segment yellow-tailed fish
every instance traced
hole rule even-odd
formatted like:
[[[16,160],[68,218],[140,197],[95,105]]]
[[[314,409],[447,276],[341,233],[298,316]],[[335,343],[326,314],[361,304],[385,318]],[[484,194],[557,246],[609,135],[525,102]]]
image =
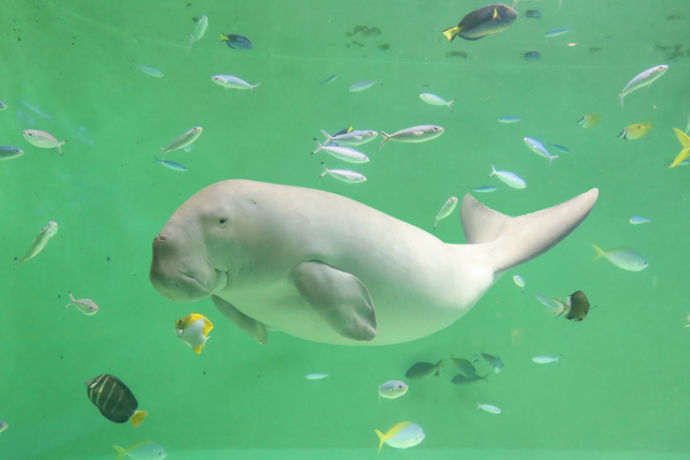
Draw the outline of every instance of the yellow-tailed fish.
[[[593,260],[595,261],[601,258],[605,258],[612,264],[624,270],[637,272],[647,268],[648,263],[645,257],[632,249],[624,247],[604,251],[593,243],[592,245],[597,254]]]
[[[635,123],[627,126],[619,133],[618,138],[622,138],[628,140],[634,140],[638,139],[642,137],[653,128],[652,123],[650,122],[644,122],[642,123]]]
[[[127,449],[117,445],[113,445],[113,448],[117,451],[118,455],[117,460],[121,460],[128,457],[134,460],[162,460],[166,458],[167,453],[163,447],[150,441],[145,441],[132,446]]]
[[[625,96],[643,87],[651,85],[656,80],[662,76],[668,69],[668,65],[663,64],[648,69],[640,73],[627,83],[619,95],[618,94],[622,108]]]
[[[209,337],[208,334],[214,327],[210,320],[202,315],[196,313],[192,313],[176,321],[176,331],[179,338],[193,349],[197,354],[201,354],[203,348]]]
[[[24,257],[17,259],[21,262],[31,259],[41,252],[46,246],[51,238],[57,234],[58,230],[58,223],[54,221],[50,221],[47,225],[43,227],[37,236],[35,237],[31,246]]]
[[[505,4],[495,3],[486,6],[473,11],[464,16],[458,25],[447,29],[443,31],[443,35],[451,42],[457,35],[466,40],[477,40],[485,36],[498,33],[508,28],[514,22],[518,15],[517,11]]]
[[[162,153],[168,153],[183,149],[193,143],[199,138],[203,131],[203,129],[201,126],[197,126],[190,129],[181,135],[173,141],[166,147],[161,147]]]
[[[586,128],[590,128],[598,124],[599,120],[599,116],[594,114],[584,114],[577,122],[581,127]]]
[[[86,382],[88,398],[99,410],[102,415],[109,420],[118,423],[124,423],[129,420],[136,429],[146,416],[148,412],[137,410],[138,402],[129,388],[119,379],[113,375],[105,374],[100,374]]]
[[[397,423],[386,432],[385,434],[376,429],[374,430],[379,439],[379,443],[378,452],[380,452],[384,443],[392,447],[402,449],[416,446],[424,440],[425,434],[421,426],[409,421],[402,421]]]
[[[690,156],[690,136],[680,130],[676,128],[673,128],[677,138],[682,147],[682,148],[669,167],[669,168],[673,168],[682,162]]]

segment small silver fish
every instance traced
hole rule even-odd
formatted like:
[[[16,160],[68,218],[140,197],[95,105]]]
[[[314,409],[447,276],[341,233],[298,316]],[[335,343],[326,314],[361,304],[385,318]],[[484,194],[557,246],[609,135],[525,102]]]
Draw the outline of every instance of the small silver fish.
[[[557,306],[552,303],[552,301],[543,295],[539,293],[535,293],[535,298],[543,305],[551,310],[555,312],[557,308]]]
[[[51,238],[57,234],[58,230],[58,223],[54,221],[50,221],[47,225],[43,227],[37,236],[35,237],[31,246],[24,257],[18,259],[20,263],[30,259],[39,254],[46,246]]]
[[[310,380],[321,380],[326,378],[330,375],[326,373],[309,373],[304,376],[305,379]]]
[[[439,221],[451,215],[457,206],[458,200],[457,196],[452,196],[446,200],[439,211],[435,217],[435,221],[433,227],[435,229],[437,228]]]
[[[486,186],[481,186],[471,189],[471,191],[481,193],[488,193],[493,192],[497,190],[497,186],[488,185],[484,185]]]
[[[432,93],[425,92],[419,94],[420,99],[424,102],[430,105],[439,106],[446,106],[451,112],[453,111],[451,106],[455,101],[456,99],[446,100],[441,97],[437,95]]]
[[[520,117],[514,116],[501,116],[496,120],[500,123],[507,124],[511,124],[519,122],[522,120]]]
[[[488,177],[495,176],[501,181],[507,185],[512,188],[519,189],[524,189],[527,185],[525,181],[520,177],[514,173],[509,171],[496,170],[494,165],[490,165],[492,170]]]
[[[365,176],[355,171],[338,169],[330,169],[326,167],[325,163],[321,162],[324,170],[318,177],[324,177],[325,175],[329,175],[336,179],[346,183],[361,183],[366,181],[367,179]]]
[[[164,76],[163,72],[157,69],[145,65],[137,64],[136,66],[139,70],[145,74],[155,78],[163,78]]]
[[[524,280],[520,275],[516,274],[513,277],[514,284],[521,289],[525,289],[524,288],[526,284]]]
[[[553,363],[559,361],[559,357],[556,357],[544,355],[539,355],[541,356],[535,356],[531,358],[532,362],[536,363],[537,364],[548,364]]]
[[[349,92],[360,92],[368,89],[372,87],[378,83],[378,81],[374,80],[364,80],[356,82],[349,87]]]
[[[547,31],[544,35],[544,37],[548,38],[552,38],[560,36],[565,34],[575,29],[569,28],[565,27],[567,28],[558,28]]]
[[[322,86],[323,86],[327,85],[331,83],[336,79],[337,79],[337,74],[333,74],[331,75],[322,81],[321,81],[319,85]]]
[[[59,141],[52,135],[48,132],[34,129],[27,129],[22,132],[25,139],[31,144],[39,148],[49,149],[56,148],[61,156],[63,155],[61,148],[68,141]]]
[[[419,125],[397,131],[393,134],[388,134],[383,131],[380,131],[383,138],[384,138],[379,147],[380,150],[386,142],[390,140],[409,143],[419,143],[428,141],[436,138],[443,134],[444,128],[437,125]]]
[[[477,409],[480,409],[486,412],[491,414],[498,415],[502,412],[500,408],[494,405],[477,403]]]
[[[208,24],[208,19],[207,15],[201,15],[196,21],[195,28],[193,33],[189,35],[190,41],[188,48],[189,50],[194,43],[202,39],[205,35],[207,31],[209,23]]]
[[[553,159],[558,158],[558,155],[551,155],[543,144],[543,143],[533,138],[525,137],[523,140],[529,149],[538,155],[549,160],[549,164],[551,164]]]
[[[24,151],[20,148],[12,146],[0,146],[0,160],[6,160],[18,158],[24,154]]]
[[[378,132],[374,130],[355,130],[334,135],[334,136],[329,135],[323,128],[321,131],[326,138],[324,145],[332,143],[336,143],[339,145],[358,146],[372,141],[378,134]]]
[[[405,395],[408,390],[408,386],[405,382],[398,380],[389,380],[379,385],[378,389],[379,397],[387,399],[396,399]]]
[[[79,311],[85,315],[90,316],[95,315],[99,310],[98,305],[92,300],[87,298],[79,299],[75,299],[71,292],[68,292],[69,297],[70,301],[65,307],[75,306]]]
[[[154,161],[155,163],[159,163],[168,168],[175,171],[180,172],[186,172],[187,170],[186,166],[183,165],[175,162],[163,159],[160,159],[154,156],[153,155]]]
[[[244,90],[252,89],[250,90],[254,91],[261,83],[260,81],[253,85],[238,77],[231,75],[218,74],[211,77],[211,79],[214,83],[227,89],[228,88]]]
[[[651,223],[651,219],[646,218],[637,216],[634,216],[629,218],[629,223],[633,225],[637,225]]]
[[[367,163],[371,160],[363,153],[346,146],[342,146],[334,144],[325,145],[320,143],[317,139],[313,139],[317,142],[318,147],[310,153],[313,155],[323,150],[330,154],[333,157],[349,163],[360,164]]]
[[[198,126],[188,130],[177,138],[171,143],[166,147],[161,147],[162,153],[167,153],[182,149],[188,146],[197,140],[203,132],[203,127]]]
[[[643,87],[650,85],[667,71],[669,67],[668,65],[662,64],[646,70],[640,73],[627,83],[619,95],[618,94],[622,108],[624,101],[624,97],[629,94]]]

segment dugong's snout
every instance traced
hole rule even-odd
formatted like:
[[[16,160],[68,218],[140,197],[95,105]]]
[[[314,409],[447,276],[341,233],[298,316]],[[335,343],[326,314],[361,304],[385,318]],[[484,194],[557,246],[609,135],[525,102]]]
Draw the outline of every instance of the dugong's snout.
[[[153,243],[153,254],[150,272],[150,280],[155,289],[162,295],[170,300],[182,302],[202,299],[218,291],[224,287],[227,281],[226,273],[213,267],[208,261],[203,247],[199,247],[183,235],[175,235],[164,230],[155,237]]]

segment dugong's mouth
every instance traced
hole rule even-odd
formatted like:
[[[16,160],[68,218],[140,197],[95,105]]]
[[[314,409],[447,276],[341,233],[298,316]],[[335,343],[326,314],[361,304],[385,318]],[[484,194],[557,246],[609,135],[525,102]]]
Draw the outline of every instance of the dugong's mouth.
[[[151,278],[152,283],[158,292],[165,297],[173,301],[183,302],[199,300],[207,297],[220,291],[226,286],[228,279],[227,272],[215,268],[213,275],[203,277],[194,273],[185,271],[180,271],[173,276]]]

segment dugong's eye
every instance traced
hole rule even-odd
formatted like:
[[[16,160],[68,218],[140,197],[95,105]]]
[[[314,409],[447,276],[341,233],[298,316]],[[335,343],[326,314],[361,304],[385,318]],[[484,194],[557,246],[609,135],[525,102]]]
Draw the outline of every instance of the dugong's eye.
[[[219,224],[225,224],[227,222],[227,218],[220,218],[219,220]]]

